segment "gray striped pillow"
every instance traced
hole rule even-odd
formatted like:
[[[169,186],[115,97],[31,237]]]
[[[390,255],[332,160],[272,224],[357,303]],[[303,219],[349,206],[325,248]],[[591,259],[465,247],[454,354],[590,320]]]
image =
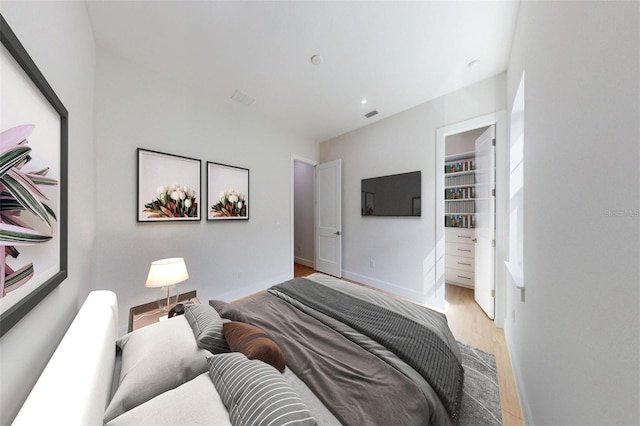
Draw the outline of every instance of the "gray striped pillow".
[[[184,304],[184,314],[192,329],[196,340],[199,347],[207,350],[214,354],[230,352],[223,330],[223,323],[229,321],[221,318],[217,312],[211,306],[203,304]]]
[[[235,426],[264,425],[275,426],[287,425],[314,426],[316,422],[311,413],[297,394],[290,385],[275,368],[259,360],[250,360],[240,353],[229,353],[212,356],[209,360],[209,372],[213,382],[223,402],[229,411],[231,423]]]

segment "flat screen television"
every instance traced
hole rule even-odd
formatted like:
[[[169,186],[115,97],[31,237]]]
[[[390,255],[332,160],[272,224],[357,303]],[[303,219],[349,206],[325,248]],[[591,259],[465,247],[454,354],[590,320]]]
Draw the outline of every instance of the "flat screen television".
[[[364,179],[361,182],[361,216],[421,216],[421,171],[416,171],[407,173]]]

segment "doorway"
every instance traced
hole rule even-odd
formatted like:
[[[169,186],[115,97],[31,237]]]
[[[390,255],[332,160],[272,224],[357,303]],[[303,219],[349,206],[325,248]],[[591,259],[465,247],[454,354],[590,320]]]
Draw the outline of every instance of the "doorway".
[[[292,254],[293,252],[292,269],[294,263],[310,268],[315,269],[315,246],[314,242],[315,222],[315,167],[317,163],[312,161],[294,157],[292,160],[292,192],[293,196],[292,205],[293,212],[292,216],[293,220],[292,229],[293,241]]]
[[[469,160],[460,157],[466,152],[475,161],[475,137],[489,126],[495,126],[495,164],[492,168],[495,179],[495,212],[492,216],[491,228],[495,234],[488,240],[494,256],[483,261],[491,270],[491,281],[485,296],[490,298],[488,316],[492,317],[498,327],[503,327],[505,313],[504,255],[505,242],[504,238],[506,178],[504,172],[508,157],[508,142],[506,138],[506,113],[501,111],[437,129],[436,146],[436,217],[444,219],[436,221],[436,257],[438,264],[438,284],[444,287],[445,283],[452,281],[451,268],[447,268],[447,246],[467,250],[461,253],[467,256],[461,256],[460,264],[456,264],[462,272],[461,276],[474,276],[476,265],[475,256],[470,255],[475,248],[476,229],[476,219],[473,214],[476,207],[476,189],[469,186],[464,190],[450,183],[468,182],[461,178],[454,181],[446,181],[452,185],[445,186],[445,163],[455,163],[456,170],[475,167],[464,163]],[[468,214],[447,214],[448,207],[444,204],[452,204],[459,203]],[[447,230],[463,230],[455,235],[458,241],[453,241],[445,237]],[[467,142],[459,141],[464,137],[456,136],[467,132],[468,139],[473,140],[474,148]],[[471,280],[467,280],[466,287],[475,288],[475,283],[471,284]],[[454,196],[452,192],[447,193],[444,189],[451,190],[461,189]],[[458,201],[445,202],[447,195]],[[447,137],[451,137],[449,150],[447,154]],[[452,156],[452,150],[457,151],[458,157]],[[473,243],[471,247],[457,244]],[[456,216],[454,223],[451,216]],[[461,173],[461,175],[474,173]]]
[[[342,215],[341,198],[342,160],[338,159],[320,164],[314,161],[291,155],[291,251],[292,255],[291,270],[293,276],[295,263],[312,268],[320,272],[340,278],[342,277]]]
[[[468,288],[474,291],[474,299],[490,320],[494,318],[494,279],[493,272],[495,221],[495,154],[494,149],[495,129],[492,125],[445,136],[444,194],[445,210],[444,222],[445,226],[445,283]]]

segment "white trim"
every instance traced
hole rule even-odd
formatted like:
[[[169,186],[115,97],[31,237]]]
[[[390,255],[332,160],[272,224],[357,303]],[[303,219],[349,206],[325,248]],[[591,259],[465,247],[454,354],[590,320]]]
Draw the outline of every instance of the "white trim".
[[[298,256],[294,256],[294,262],[308,267],[316,269],[315,268],[314,261],[310,259],[303,258]]]
[[[294,194],[294,185],[295,173],[294,162],[300,162],[305,163],[316,167],[319,163],[318,161],[299,156],[295,154],[291,153],[290,166],[290,260],[291,258],[290,267],[290,278],[293,278],[294,273],[293,268],[293,264],[296,260],[294,246],[295,243],[294,238],[294,209],[295,205]],[[315,269],[315,265],[312,260],[310,265],[298,262]],[[315,257],[315,240],[314,242],[314,259]],[[314,239],[315,237],[315,228],[314,230]],[[315,193],[314,195],[314,201],[315,199]],[[313,215],[315,216],[315,210]],[[315,217],[314,221],[315,224]]]
[[[496,189],[497,193],[496,202],[496,247],[494,264],[495,302],[495,324],[500,328],[504,327],[504,321],[506,313],[505,258],[506,212],[508,196],[508,182],[505,174],[508,167],[508,152],[510,144],[507,138],[507,131],[506,111],[501,111],[485,115],[436,129],[436,156],[435,179],[436,185],[435,198],[436,221],[435,225],[436,249],[436,265],[440,261],[444,262],[444,201],[442,195],[444,191],[444,179],[445,137],[451,135],[495,124],[496,128]],[[436,276],[436,280],[442,281],[444,286],[444,276]]]
[[[514,282],[516,287],[520,289],[524,289],[525,285],[524,284],[524,276],[523,271],[518,265],[508,261],[504,261],[507,271]]]
[[[220,300],[238,300],[262,291],[274,285],[279,284],[292,278],[293,275],[284,274],[262,281],[251,283],[245,286],[237,286],[232,290],[223,293],[215,294],[215,299]]]
[[[396,285],[391,283],[373,278],[343,269],[343,279],[346,279],[354,281],[358,283],[373,287],[378,290],[390,293],[394,295],[409,299],[416,303],[420,304],[436,311],[444,313],[443,309],[434,305],[429,303],[429,295],[402,287]]]

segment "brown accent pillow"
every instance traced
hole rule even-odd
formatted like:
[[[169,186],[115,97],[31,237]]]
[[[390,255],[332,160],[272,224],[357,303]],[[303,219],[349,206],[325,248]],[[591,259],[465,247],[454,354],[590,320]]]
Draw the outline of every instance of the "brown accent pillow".
[[[248,359],[257,359],[269,364],[282,372],[285,368],[285,362],[284,355],[278,345],[260,328],[246,323],[230,321],[223,324],[223,331],[226,339],[231,351],[243,353]]]

